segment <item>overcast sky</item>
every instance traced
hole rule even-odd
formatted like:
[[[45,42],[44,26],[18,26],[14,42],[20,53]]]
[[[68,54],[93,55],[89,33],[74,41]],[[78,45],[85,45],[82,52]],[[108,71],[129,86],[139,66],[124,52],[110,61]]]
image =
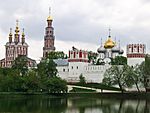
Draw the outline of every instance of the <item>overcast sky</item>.
[[[42,51],[44,35],[44,31],[47,24],[46,22],[49,12],[50,5],[52,9],[51,14],[53,18],[53,25],[55,29],[55,35],[56,39],[55,42],[56,50],[63,51],[67,53],[70,48],[74,46],[80,49],[91,50],[96,52],[101,43],[101,37],[105,41],[108,36],[108,30],[110,26],[112,38],[121,41],[121,46],[126,52],[125,46],[130,43],[142,43],[146,44],[148,53],[150,49],[149,43],[150,43],[150,0],[5,0],[1,0],[0,5],[0,46],[1,50],[0,54],[0,58],[3,58],[5,55],[5,49],[4,45],[8,40],[8,36],[10,27],[15,29],[16,19],[19,19],[19,23],[20,29],[25,28],[26,40],[29,45],[29,57],[33,58],[37,60],[42,56]]]

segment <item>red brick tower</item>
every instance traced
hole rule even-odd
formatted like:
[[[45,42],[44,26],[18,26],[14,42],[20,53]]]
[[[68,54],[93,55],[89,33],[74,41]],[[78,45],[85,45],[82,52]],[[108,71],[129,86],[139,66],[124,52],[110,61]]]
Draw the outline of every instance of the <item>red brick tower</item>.
[[[52,18],[50,15],[50,11],[49,10],[49,15],[47,19],[47,27],[45,29],[44,43],[43,52],[43,56],[44,58],[48,56],[48,53],[52,52],[50,51],[55,51],[54,42],[55,38],[54,33],[54,28],[52,26],[53,19]]]

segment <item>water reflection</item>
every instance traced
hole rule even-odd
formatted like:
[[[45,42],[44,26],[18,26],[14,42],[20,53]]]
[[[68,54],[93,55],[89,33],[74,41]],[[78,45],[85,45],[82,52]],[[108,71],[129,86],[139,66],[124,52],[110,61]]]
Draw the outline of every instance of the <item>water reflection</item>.
[[[17,112],[28,113],[26,112],[35,113],[150,113],[150,101],[148,100],[120,100],[110,99],[90,98],[66,98],[57,98],[49,96],[0,96],[0,112],[7,112],[12,113]]]

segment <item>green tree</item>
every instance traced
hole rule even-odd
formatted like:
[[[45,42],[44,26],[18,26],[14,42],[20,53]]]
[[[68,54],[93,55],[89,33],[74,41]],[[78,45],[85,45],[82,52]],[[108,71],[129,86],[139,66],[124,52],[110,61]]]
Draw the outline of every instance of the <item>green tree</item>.
[[[38,75],[42,76],[51,77],[55,77],[57,75],[57,71],[56,66],[57,66],[53,60],[54,59],[50,59],[48,58],[44,60],[43,60],[37,65],[38,71]]]
[[[62,51],[55,51],[57,52],[53,51],[49,53],[47,57],[48,58],[53,59],[57,59],[61,58],[62,59],[66,59],[67,57],[67,55]]]
[[[123,56],[117,56],[113,59],[111,59],[111,64],[114,65],[127,65],[127,58]]]
[[[14,60],[12,67],[12,69],[18,70],[22,76],[26,74],[28,71],[28,66],[27,65],[28,61],[26,56],[21,56],[23,55],[19,56]]]
[[[81,84],[85,84],[86,82],[85,77],[81,74],[79,77],[79,83]]]
[[[37,70],[40,81],[40,85],[39,85],[42,90],[46,91],[47,89],[47,82],[48,82],[50,78],[56,77],[57,73],[57,71],[56,66],[57,66],[53,60],[55,57],[55,56],[54,52],[50,52],[48,57],[44,59],[40,60],[42,61],[37,65]]]
[[[139,69],[139,65],[137,65],[133,67],[130,67],[130,71],[129,69],[128,75],[131,79],[130,78],[131,81],[130,82],[134,83],[131,85],[135,85],[138,91],[139,92],[140,92],[139,85],[141,82],[141,78],[142,78],[141,74],[141,70]]]
[[[68,88],[67,87],[67,83],[64,79],[63,81],[60,77],[52,77],[54,78],[50,78],[47,82],[47,86],[46,84],[47,88],[47,91],[51,93],[62,93],[60,92],[65,93],[66,93]]]
[[[38,69],[37,67],[39,78],[40,76],[40,88],[51,93],[59,93],[63,92],[63,93],[67,92],[67,82],[56,76],[57,75],[57,71],[55,62],[53,60],[54,56],[53,58],[53,52],[52,54],[50,53],[48,57],[49,58],[45,58],[47,59],[41,61],[38,65]]]
[[[36,71],[32,69],[32,70],[29,71],[27,75],[29,75],[25,77],[26,84],[25,85],[26,90],[30,92],[35,92],[39,90],[40,84],[39,77],[37,75]]]
[[[145,89],[146,93],[148,91],[150,86],[148,86],[149,82],[148,80],[150,76],[150,69],[149,71],[150,67],[150,59],[149,55],[146,55],[145,57],[145,61],[140,64],[137,69],[138,75],[139,73],[139,78],[137,78],[141,81],[140,82]]]
[[[142,85],[145,89],[146,93],[147,91],[147,84],[148,86],[147,80],[148,76],[147,73],[149,73],[145,71],[149,71],[145,68],[147,68],[145,64],[146,60],[145,62],[142,62],[138,69],[139,69],[140,77],[140,81]]]
[[[88,54],[88,61],[93,63],[94,65],[96,62],[96,61],[98,54],[91,51],[89,51]]]
[[[119,66],[115,65],[114,64],[111,68],[107,69],[104,75],[103,82],[105,84],[110,86],[114,85],[118,85],[120,89],[122,92],[122,93],[124,92],[124,88],[126,87],[130,87],[131,85],[132,84],[128,81],[130,81],[130,76],[129,78],[128,74],[130,70],[129,66],[125,65]]]

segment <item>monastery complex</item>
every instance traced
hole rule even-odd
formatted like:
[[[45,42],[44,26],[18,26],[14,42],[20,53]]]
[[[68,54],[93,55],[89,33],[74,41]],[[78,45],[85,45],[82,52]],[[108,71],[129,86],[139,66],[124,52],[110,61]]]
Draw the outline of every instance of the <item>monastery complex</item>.
[[[96,65],[88,61],[88,51],[77,49],[79,48],[72,47],[72,48],[68,53],[68,58],[66,59],[54,59],[54,61],[57,65],[58,75],[59,76],[64,79],[68,82],[78,82],[79,80],[79,76],[82,75],[85,77],[87,83],[88,82],[101,83],[103,78],[103,76],[106,70],[107,69],[111,67],[111,59],[116,57],[117,56],[122,56],[125,50],[122,49],[120,43],[116,43],[115,40],[114,42],[109,32],[109,36],[105,42],[101,42],[101,44],[97,50],[98,58],[101,65]],[[16,27],[14,35],[11,28],[9,34],[8,41],[5,45],[5,58],[1,59],[0,62],[0,66],[3,67],[11,67],[13,62],[18,56],[22,55],[27,57],[28,59],[28,67],[36,67],[36,61],[28,57],[28,45],[25,39],[25,36],[24,31],[23,29],[21,34],[18,23],[17,21],[16,23]],[[126,49],[126,53],[128,65],[133,66],[142,63],[145,59],[146,49],[146,45],[144,44],[128,44]],[[44,44],[43,51],[43,55],[41,55],[41,57],[46,58],[50,52],[55,51],[56,51],[55,44],[54,28],[52,24],[53,20],[51,16],[49,15],[47,19],[47,25],[45,29]]]

